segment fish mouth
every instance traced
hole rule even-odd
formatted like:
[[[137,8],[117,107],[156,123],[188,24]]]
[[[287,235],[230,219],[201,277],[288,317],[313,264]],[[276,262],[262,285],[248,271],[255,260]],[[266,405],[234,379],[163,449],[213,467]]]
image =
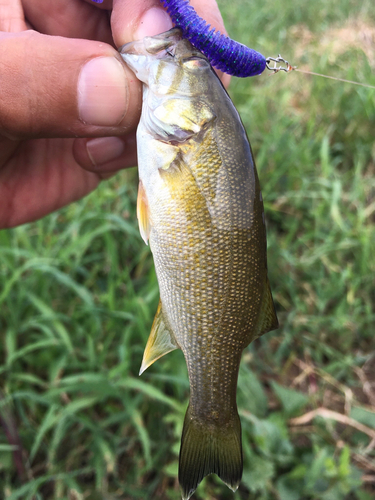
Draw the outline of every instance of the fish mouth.
[[[141,81],[146,82],[150,63],[156,59],[161,59],[167,57],[174,56],[174,48],[182,39],[182,34],[181,30],[177,28],[172,29],[159,35],[148,37],[125,44],[119,48],[119,53],[124,61]]]
[[[140,55],[147,56],[148,54],[155,55],[163,51],[166,51],[182,39],[182,31],[178,28],[173,28],[168,31],[155,36],[146,37],[141,40],[138,40],[124,44],[118,49],[122,57],[123,56],[129,55],[133,56]]]
[[[177,63],[183,63],[190,60],[203,60],[207,61],[207,58],[191,44],[188,40],[183,38],[182,31],[178,28],[173,28],[168,31],[155,36],[146,37],[141,40],[138,40],[125,44],[119,48],[119,52],[122,58],[133,71],[140,80],[145,81],[143,75],[149,63],[156,60],[165,60],[170,59]]]

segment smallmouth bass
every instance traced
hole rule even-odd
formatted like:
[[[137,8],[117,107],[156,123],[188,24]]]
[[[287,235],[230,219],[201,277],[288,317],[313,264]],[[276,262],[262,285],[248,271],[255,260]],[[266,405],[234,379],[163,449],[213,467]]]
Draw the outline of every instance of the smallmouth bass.
[[[184,500],[189,499],[204,476],[214,472],[235,492],[241,480],[243,466],[240,422],[236,402],[237,379],[242,351],[254,338],[279,327],[267,275],[266,236],[262,198],[254,160],[246,133],[236,109],[205,56],[182,38],[180,30],[174,28],[168,32],[124,45],[120,50],[123,59],[143,83],[143,107],[137,134],[139,185],[137,212],[141,234],[146,243],[150,242],[160,289],[160,301],[145,350],[140,373],[163,355],[177,348],[182,349],[187,364],[190,384],[190,401],[185,418],[180,450],[179,479]]]

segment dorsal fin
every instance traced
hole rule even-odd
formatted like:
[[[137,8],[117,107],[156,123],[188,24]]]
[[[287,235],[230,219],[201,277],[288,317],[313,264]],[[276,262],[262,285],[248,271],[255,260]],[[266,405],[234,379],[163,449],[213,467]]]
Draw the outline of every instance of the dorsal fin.
[[[167,326],[163,314],[162,304],[160,300],[159,303],[158,308],[152,325],[151,332],[146,345],[139,375],[141,375],[151,364],[164,355],[178,348],[179,347],[173,335]]]

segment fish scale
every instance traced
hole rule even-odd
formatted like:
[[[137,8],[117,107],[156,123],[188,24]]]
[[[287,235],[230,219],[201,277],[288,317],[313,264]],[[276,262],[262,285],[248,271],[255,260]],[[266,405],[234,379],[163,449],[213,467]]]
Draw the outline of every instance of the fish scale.
[[[176,348],[182,349],[187,364],[190,386],[190,401],[185,418],[180,451],[179,476],[184,500],[189,499],[205,474],[216,473],[233,490],[237,489],[242,473],[241,427],[236,404],[236,388],[242,351],[254,338],[278,326],[267,275],[266,238],[262,200],[258,178],[250,146],[240,118],[229,97],[204,56],[181,37],[179,30],[175,30],[126,45],[120,50],[124,60],[144,83],[142,116],[137,132],[138,156],[140,182],[137,211],[142,237],[150,242],[160,290],[160,302],[143,358],[141,373],[157,359]]]

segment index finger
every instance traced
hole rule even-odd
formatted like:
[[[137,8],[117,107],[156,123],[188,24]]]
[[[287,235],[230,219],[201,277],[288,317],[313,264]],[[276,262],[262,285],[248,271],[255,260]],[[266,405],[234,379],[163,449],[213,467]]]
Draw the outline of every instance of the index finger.
[[[82,0],[23,0],[22,3],[26,19],[33,27],[37,31],[41,33],[56,36],[102,41],[107,43],[113,45],[108,12],[97,8],[95,2],[86,2]],[[104,5],[110,8],[112,1]]]
[[[113,12],[111,20],[113,38],[116,45],[120,46],[128,42],[140,39],[146,36],[152,36],[169,30],[173,25],[171,20],[165,9],[163,8],[160,0],[148,0],[144,2],[135,2],[132,0],[113,0]],[[221,14],[217,5],[216,0],[191,0],[191,4],[196,11],[204,20],[218,31],[225,34],[226,32]],[[229,86],[230,76],[216,70],[219,77],[225,86]]]
[[[148,0],[144,2],[134,2],[134,0],[113,0],[113,12],[111,20],[113,37],[116,45],[119,46],[131,41],[161,33],[160,29],[166,31],[172,27],[172,23],[160,0]],[[222,33],[226,33],[222,17],[216,2],[216,0],[191,0],[191,4],[198,14],[210,25]]]

